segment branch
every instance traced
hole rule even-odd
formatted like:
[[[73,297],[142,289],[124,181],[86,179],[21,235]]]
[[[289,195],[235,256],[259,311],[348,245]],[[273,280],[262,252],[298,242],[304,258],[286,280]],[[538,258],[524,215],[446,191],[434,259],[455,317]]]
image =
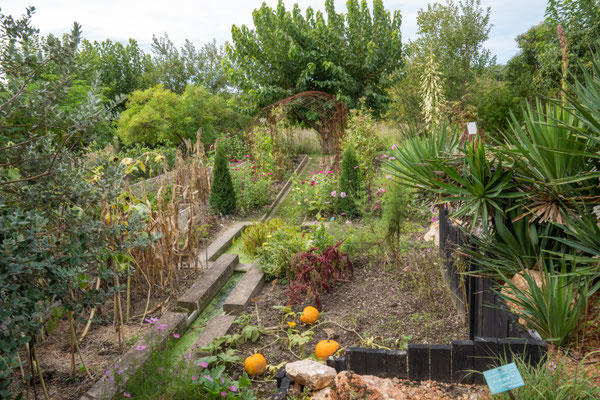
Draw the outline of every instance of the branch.
[[[51,57],[38,66],[29,76],[25,81],[19,90],[8,100],[3,104],[0,107],[0,111],[1,111],[9,104],[17,98],[24,90],[29,82],[37,73],[40,69],[46,65],[56,57]]]

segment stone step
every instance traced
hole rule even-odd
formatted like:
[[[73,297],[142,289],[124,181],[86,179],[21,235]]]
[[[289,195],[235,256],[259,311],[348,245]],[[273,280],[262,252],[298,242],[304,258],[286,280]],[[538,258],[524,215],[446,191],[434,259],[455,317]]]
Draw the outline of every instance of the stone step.
[[[190,348],[191,353],[196,357],[201,357],[209,355],[207,352],[200,350],[204,347],[208,346],[213,340],[226,335],[236,318],[236,315],[224,315],[226,314],[213,317],[195,341]]]
[[[237,254],[223,254],[213,263],[177,301],[178,306],[186,309],[190,312],[198,311],[201,312],[214,296],[223,286],[232,275],[235,268],[239,263],[239,258]]]
[[[250,300],[256,296],[262,288],[264,281],[264,271],[255,263],[249,269],[227,298],[223,306],[223,310],[228,313],[232,313],[237,314],[241,313],[250,302]]]
[[[234,240],[242,234],[249,222],[245,221],[241,221],[233,224],[232,226],[210,244],[205,252],[201,252],[198,257],[203,264],[205,259],[208,255],[208,261],[216,261],[232,244]]]

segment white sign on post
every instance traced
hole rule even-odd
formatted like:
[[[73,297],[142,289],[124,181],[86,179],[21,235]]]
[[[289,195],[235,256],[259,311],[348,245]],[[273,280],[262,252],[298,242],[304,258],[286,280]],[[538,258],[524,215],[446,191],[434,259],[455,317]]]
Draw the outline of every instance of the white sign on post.
[[[468,122],[467,125],[468,134],[471,135],[473,135],[477,133],[477,126],[476,122]]]

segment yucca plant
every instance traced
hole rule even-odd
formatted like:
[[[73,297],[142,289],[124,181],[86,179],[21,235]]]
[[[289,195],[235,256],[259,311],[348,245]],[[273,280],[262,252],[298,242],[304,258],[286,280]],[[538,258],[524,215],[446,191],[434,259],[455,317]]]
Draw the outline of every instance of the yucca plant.
[[[521,192],[515,191],[516,184],[511,180],[513,172],[509,169],[503,168],[503,158],[488,154],[482,141],[478,140],[469,143],[463,151],[464,155],[461,160],[433,161],[433,166],[443,173],[446,178],[438,181],[436,190],[441,194],[440,202],[451,203],[456,207],[455,216],[468,216],[472,221],[471,228],[475,227],[479,219],[484,232],[488,231],[489,217],[497,213],[503,213],[505,208],[513,200],[524,196]]]
[[[392,157],[386,163],[384,168],[402,184],[421,190],[423,195],[437,200],[437,195],[431,190],[439,191],[438,181],[443,177],[443,173],[432,163],[437,160],[445,160],[457,157],[460,140],[460,136],[458,132],[443,125],[440,129],[426,137],[413,137],[408,139],[403,146],[395,148],[391,152]]]
[[[555,260],[549,257],[542,257],[540,261],[540,275],[542,279],[541,286],[538,286],[534,277],[530,270],[523,269],[522,275],[526,282],[527,287],[523,289],[514,284],[505,273],[496,267],[496,273],[508,288],[498,293],[508,302],[515,304],[518,309],[512,309],[515,314],[526,321],[528,327],[537,330],[543,339],[560,346],[569,345],[578,330],[583,317],[587,311],[590,294],[590,281],[584,277],[571,275],[566,260]]]

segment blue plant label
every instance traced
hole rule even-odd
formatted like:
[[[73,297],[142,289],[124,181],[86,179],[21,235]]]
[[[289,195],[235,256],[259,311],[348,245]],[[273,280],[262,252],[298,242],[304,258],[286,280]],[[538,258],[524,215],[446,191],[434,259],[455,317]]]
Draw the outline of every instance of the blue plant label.
[[[509,364],[501,366],[500,367],[483,372],[487,384],[492,394],[495,394],[518,388],[525,385],[521,375],[518,370],[514,362]]]

